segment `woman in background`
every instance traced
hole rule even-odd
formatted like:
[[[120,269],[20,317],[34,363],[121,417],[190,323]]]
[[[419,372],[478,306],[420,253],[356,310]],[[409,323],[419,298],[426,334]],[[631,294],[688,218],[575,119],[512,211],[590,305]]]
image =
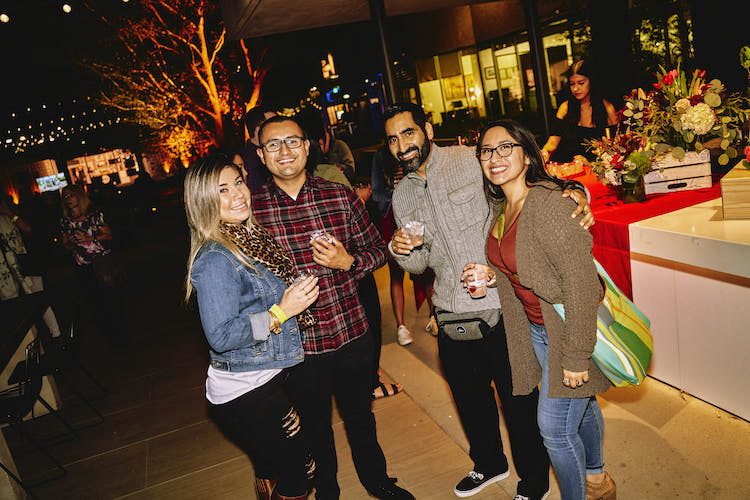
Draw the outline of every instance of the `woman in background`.
[[[114,346],[121,346],[127,342],[127,334],[125,309],[119,281],[123,272],[118,262],[112,259],[111,254],[112,231],[102,212],[94,207],[87,193],[79,185],[71,185],[62,189],[62,217],[60,224],[63,245],[71,251],[75,267],[75,277],[83,299],[89,306],[98,329],[109,339]]]
[[[251,212],[250,192],[239,168],[225,154],[214,154],[198,161],[189,168],[185,180],[184,198],[191,240],[186,285],[186,301],[196,292],[202,326],[209,345],[210,362],[206,384],[206,396],[217,421],[249,455],[255,468],[257,497],[261,500],[306,499],[315,465],[310,455],[300,427],[300,418],[284,391],[285,369],[304,361],[300,331],[316,321],[306,309],[318,298],[317,278],[311,276],[296,281],[292,261],[268,232],[254,222]]]
[[[511,369],[514,395],[529,394],[540,384],[537,418],[540,431],[559,482],[563,500],[616,500],[615,484],[604,468],[602,445],[604,421],[595,395],[609,390],[611,384],[592,359],[596,338],[598,305],[604,293],[592,257],[593,238],[569,214],[574,207],[572,201],[560,196],[561,192],[578,184],[551,177],[545,170],[542,156],[531,132],[511,120],[500,120],[490,124],[479,137],[477,153],[485,178],[485,192],[493,209],[493,222],[487,242],[487,256],[492,268],[476,263],[467,264],[461,279],[467,280],[478,274],[496,281],[503,311]],[[552,305],[563,304],[565,311],[564,322]]]
[[[568,83],[572,97],[562,103],[558,109],[551,134],[541,151],[544,160],[562,163],[574,161],[576,156],[586,156],[586,148],[582,144],[585,139],[596,139],[605,136],[605,127],[617,124],[618,119],[613,105],[602,97],[601,91],[590,64],[582,60],[574,63],[569,70]]]

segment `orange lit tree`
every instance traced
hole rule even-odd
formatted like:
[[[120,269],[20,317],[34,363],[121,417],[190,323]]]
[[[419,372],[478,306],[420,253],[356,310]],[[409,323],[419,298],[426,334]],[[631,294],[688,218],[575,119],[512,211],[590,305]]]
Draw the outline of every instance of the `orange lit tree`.
[[[246,110],[258,103],[263,79],[267,70],[263,63],[264,50],[257,59],[245,43],[228,44],[219,10],[211,0],[141,0],[132,3],[127,16],[116,23],[100,15],[102,20],[116,29],[116,58],[107,62],[95,62],[90,65],[107,83],[100,99],[103,104],[126,113],[129,119],[155,132],[159,139],[171,145],[169,149],[181,148],[180,157],[185,157],[185,147],[175,145],[185,138],[190,138],[200,154],[209,144],[222,145],[231,141],[238,132],[242,136],[241,118]],[[226,130],[233,125],[235,130]]]

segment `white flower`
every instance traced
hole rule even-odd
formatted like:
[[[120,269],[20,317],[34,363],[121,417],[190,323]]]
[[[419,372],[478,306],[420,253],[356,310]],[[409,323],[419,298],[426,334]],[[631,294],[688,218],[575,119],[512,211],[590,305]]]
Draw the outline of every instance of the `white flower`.
[[[617,172],[614,170],[609,170],[605,171],[604,176],[607,181],[607,183],[614,185],[618,185],[620,184],[619,180],[619,176]]]
[[[678,111],[683,112],[687,111],[691,106],[690,102],[687,98],[682,98],[675,102],[675,107]]]
[[[705,103],[698,103],[683,113],[680,118],[681,124],[683,129],[693,130],[698,135],[706,134],[713,126],[715,122],[715,116],[710,106]]]

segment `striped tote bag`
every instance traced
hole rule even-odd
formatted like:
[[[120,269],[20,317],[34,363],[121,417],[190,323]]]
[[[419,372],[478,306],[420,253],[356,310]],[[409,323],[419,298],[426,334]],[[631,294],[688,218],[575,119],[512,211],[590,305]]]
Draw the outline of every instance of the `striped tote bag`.
[[[593,354],[594,362],[616,387],[638,385],[644,380],[653,352],[653,339],[650,333],[650,321],[614,283],[600,263],[594,259],[597,270],[606,289],[604,298],[599,307],[597,317],[597,340]],[[565,317],[564,308],[562,304],[553,305],[564,321]]]

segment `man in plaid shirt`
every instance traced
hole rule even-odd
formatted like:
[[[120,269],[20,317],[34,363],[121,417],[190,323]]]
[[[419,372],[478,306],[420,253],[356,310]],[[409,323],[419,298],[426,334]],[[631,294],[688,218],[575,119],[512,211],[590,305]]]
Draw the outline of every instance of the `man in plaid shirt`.
[[[371,378],[374,348],[364,310],[358,299],[357,281],[386,263],[386,246],[356,195],[341,185],[307,175],[306,170],[310,144],[300,126],[292,118],[277,116],[265,121],[259,130],[260,143],[259,156],[273,177],[252,197],[253,213],[258,223],[268,229],[294,261],[297,271],[312,272],[319,277],[320,296],[310,309],[318,323],[304,332],[302,340],[306,356],[304,362],[291,369],[287,384],[293,402],[301,412],[303,429],[310,441],[317,464],[315,484],[317,500],[339,499],[340,491],[336,478],[337,462],[331,420],[332,390],[345,425],[355,466],[362,485],[376,498],[414,499],[410,493],[399,487],[387,476],[385,457],[377,441],[375,421],[371,408]]]

